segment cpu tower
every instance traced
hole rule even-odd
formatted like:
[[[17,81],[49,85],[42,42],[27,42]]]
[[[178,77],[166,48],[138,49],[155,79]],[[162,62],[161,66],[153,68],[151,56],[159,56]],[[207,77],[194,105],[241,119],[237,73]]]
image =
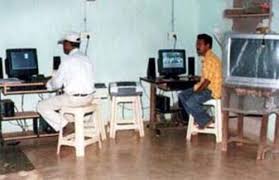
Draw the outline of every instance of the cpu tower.
[[[191,76],[195,76],[195,58],[193,57],[189,57],[188,60],[188,75]]]
[[[160,94],[156,95],[156,110],[162,113],[166,113],[170,111],[170,97],[162,95],[158,95]]]
[[[156,67],[155,63],[156,65],[155,60],[155,58],[149,58],[147,70],[147,78],[150,79],[156,79]]]

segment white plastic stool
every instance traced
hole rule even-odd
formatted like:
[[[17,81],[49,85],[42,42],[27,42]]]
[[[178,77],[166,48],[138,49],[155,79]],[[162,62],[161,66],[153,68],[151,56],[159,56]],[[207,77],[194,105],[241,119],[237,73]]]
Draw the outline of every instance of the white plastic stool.
[[[219,143],[222,141],[222,121],[221,104],[221,100],[219,99],[212,99],[204,103],[204,105],[213,106],[214,108],[214,123],[207,127],[203,129],[199,129],[194,123],[194,119],[192,115],[189,115],[189,121],[187,131],[186,140],[191,140],[191,135],[195,133],[214,134],[216,137],[216,142]]]
[[[85,147],[90,144],[92,144],[96,142],[98,142],[99,148],[101,148],[100,127],[99,117],[98,106],[97,104],[91,104],[87,105],[78,107],[63,107],[60,111],[61,118],[65,119],[65,114],[69,114],[74,115],[75,132],[65,136],[63,136],[63,128],[61,125],[60,129],[58,142],[57,153],[58,155],[60,152],[60,148],[62,145],[71,146],[75,147],[76,151],[76,156],[84,156],[85,152]],[[87,115],[91,115],[89,122],[85,122],[85,118]],[[84,126],[87,125],[89,126]]]
[[[112,96],[111,108],[111,112],[110,131],[110,138],[115,138],[116,132],[116,131],[121,130],[128,130],[132,129],[140,131],[139,132],[140,137],[144,137],[144,129],[142,115],[141,105],[140,100],[140,96],[138,95],[136,96]],[[130,103],[132,104],[133,118],[129,120],[125,120],[121,119],[117,116],[117,112],[118,108],[117,107],[119,103]]]

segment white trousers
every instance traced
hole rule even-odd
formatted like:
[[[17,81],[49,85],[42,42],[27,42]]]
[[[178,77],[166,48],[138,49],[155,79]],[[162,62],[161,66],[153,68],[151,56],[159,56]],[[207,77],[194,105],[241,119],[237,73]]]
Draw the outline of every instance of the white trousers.
[[[93,99],[93,95],[89,95],[84,97],[76,96],[72,96],[65,94],[62,95],[58,95],[42,101],[38,103],[37,108],[37,110],[47,123],[55,129],[53,130],[59,131],[60,129],[60,125],[61,121],[62,121],[62,125],[63,127],[67,125],[68,121],[66,120],[62,120],[61,118],[59,112],[55,112],[58,111],[63,107],[66,106],[73,107],[85,105],[91,103]]]

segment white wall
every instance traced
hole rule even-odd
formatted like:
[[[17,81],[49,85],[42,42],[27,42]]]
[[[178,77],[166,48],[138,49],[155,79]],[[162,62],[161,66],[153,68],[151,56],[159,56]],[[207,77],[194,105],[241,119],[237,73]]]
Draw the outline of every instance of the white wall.
[[[112,81],[129,80],[138,80],[140,76],[144,76],[146,72],[146,68],[148,57],[157,57],[157,50],[161,48],[168,48],[172,47],[172,41],[167,38],[167,32],[171,31],[171,0],[97,0],[87,4],[88,23],[87,30],[92,33],[88,54],[95,63],[95,71],[96,81],[108,83]],[[84,14],[84,0],[0,0],[0,21],[2,24],[0,31],[0,56],[5,58],[5,49],[12,48],[34,47],[38,49],[39,66],[40,72],[49,76],[52,68],[52,57],[56,55],[62,55],[61,47],[56,44],[58,39],[67,31],[84,31],[84,26],[83,22]],[[228,1],[218,0],[211,1],[197,0],[175,0],[175,30],[178,36],[177,48],[185,48],[188,56],[196,56],[195,47],[195,41],[197,33],[204,32],[212,33],[215,25],[217,26],[222,25],[222,13],[226,6]],[[25,109],[30,110],[35,108],[36,102],[39,98],[35,95],[25,95]],[[14,126],[10,126],[6,123],[4,130],[14,130]],[[20,97],[12,97],[18,106],[20,104]],[[148,106],[146,96],[144,99],[145,106]],[[145,111],[146,117],[148,117],[148,111]],[[216,49],[216,51],[220,54],[220,50]]]

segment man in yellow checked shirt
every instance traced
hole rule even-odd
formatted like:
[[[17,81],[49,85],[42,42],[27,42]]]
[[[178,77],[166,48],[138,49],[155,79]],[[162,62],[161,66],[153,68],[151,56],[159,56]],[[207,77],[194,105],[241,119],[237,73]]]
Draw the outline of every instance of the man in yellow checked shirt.
[[[199,34],[197,37],[196,46],[198,55],[201,56],[202,62],[202,66],[201,79],[193,88],[185,90],[179,94],[179,99],[180,103],[185,111],[193,116],[196,123],[201,130],[211,123],[212,119],[206,112],[203,107],[203,103],[213,98],[217,99],[221,97],[222,75],[222,67],[220,59],[212,52],[212,37],[206,34]]]

